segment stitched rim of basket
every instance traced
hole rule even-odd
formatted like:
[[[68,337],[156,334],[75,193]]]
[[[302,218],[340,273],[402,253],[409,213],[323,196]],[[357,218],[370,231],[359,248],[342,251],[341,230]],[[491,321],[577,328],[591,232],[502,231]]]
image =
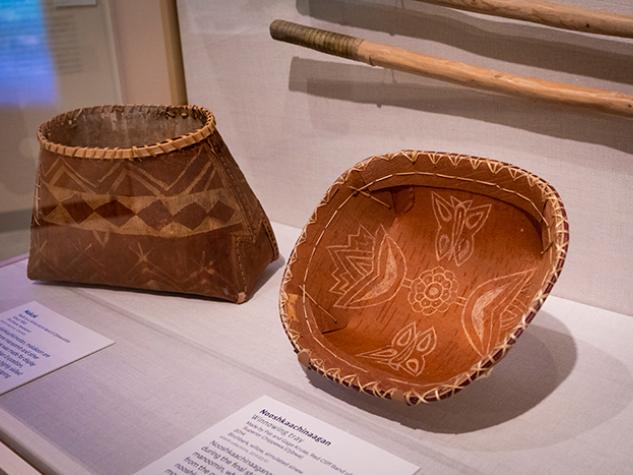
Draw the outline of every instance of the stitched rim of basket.
[[[477,379],[488,375],[498,361],[502,359],[530,323],[546,299],[558,278],[562,269],[567,253],[569,237],[569,228],[565,209],[558,193],[549,183],[530,172],[510,164],[490,159],[460,154],[426,151],[404,150],[393,153],[370,157],[347,170],[332,184],[304,227],[289,257],[282,279],[279,302],[282,325],[302,365],[317,372],[335,382],[384,399],[401,400],[412,406],[446,398],[456,393]],[[289,317],[288,310],[293,305],[286,292],[287,285],[294,280],[292,270],[297,261],[297,248],[303,244],[310,229],[317,222],[319,210],[330,202],[337,188],[346,182],[353,171],[362,171],[373,160],[390,160],[403,156],[414,163],[423,155],[436,164],[441,160],[451,162],[455,168],[463,160],[469,160],[474,169],[483,163],[494,166],[496,175],[503,170],[511,170],[512,174],[520,178],[524,177],[530,185],[540,188],[542,200],[551,204],[553,222],[549,226],[554,230],[553,243],[555,256],[553,262],[543,281],[541,288],[527,307],[519,322],[509,333],[506,339],[495,347],[468,370],[450,378],[431,389],[421,392],[412,387],[405,391],[396,386],[390,386],[384,381],[371,381],[363,382],[359,374],[343,371],[340,367],[327,366],[323,359],[312,356],[315,346],[301,345],[299,341],[300,334],[293,326],[293,320],[297,316]],[[308,343],[314,344],[315,338],[307,338]]]
[[[176,151],[200,142],[212,134],[215,130],[215,119],[212,113],[204,107],[192,105],[103,105],[77,109],[63,113],[54,117],[40,126],[37,132],[37,137],[43,149],[61,155],[69,157],[96,159],[131,159],[157,156]],[[65,121],[69,126],[83,113],[106,112],[135,110],[148,110],[162,112],[171,117],[185,113],[203,121],[202,125],[196,129],[185,134],[158,142],[128,147],[103,147],[69,146],[54,142],[48,139],[47,135],[51,128],[58,126]]]

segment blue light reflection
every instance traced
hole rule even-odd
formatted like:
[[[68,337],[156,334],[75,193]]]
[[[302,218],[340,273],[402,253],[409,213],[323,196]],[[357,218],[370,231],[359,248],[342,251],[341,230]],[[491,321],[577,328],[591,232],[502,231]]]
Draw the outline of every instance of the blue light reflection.
[[[51,104],[56,102],[57,96],[55,69],[49,51],[48,38],[42,3],[38,0],[0,0],[0,105],[21,105]]]

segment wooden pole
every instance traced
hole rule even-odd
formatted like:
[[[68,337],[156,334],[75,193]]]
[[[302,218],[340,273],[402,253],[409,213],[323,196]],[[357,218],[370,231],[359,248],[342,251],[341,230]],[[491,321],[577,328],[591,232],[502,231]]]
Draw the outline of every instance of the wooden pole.
[[[533,22],[555,27],[591,33],[633,38],[633,17],[598,11],[591,10],[539,0],[418,0],[418,1],[485,14]]]
[[[275,39],[314,49],[326,53],[366,63],[370,65],[412,73],[473,87],[564,104],[588,107],[605,112],[633,118],[633,96],[617,92],[594,88],[581,87],[569,84],[519,76],[417,53],[403,49],[373,42],[350,36],[309,27],[281,20],[274,20],[270,26],[271,36]]]

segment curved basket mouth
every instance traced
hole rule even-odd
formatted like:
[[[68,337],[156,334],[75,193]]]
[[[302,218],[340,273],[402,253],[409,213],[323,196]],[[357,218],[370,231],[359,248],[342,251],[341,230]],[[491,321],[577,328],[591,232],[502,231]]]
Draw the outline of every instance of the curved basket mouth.
[[[343,173],[330,188],[308,222],[289,258],[281,287],[280,304],[282,322],[301,363],[335,381],[382,398],[397,399],[413,404],[446,398],[488,372],[502,358],[534,317],[560,274],[568,246],[568,225],[563,205],[554,187],[531,173],[503,162],[462,155],[409,150],[370,158]]]
[[[176,151],[195,144],[210,136],[215,131],[215,118],[210,111],[202,107],[190,105],[176,106],[148,105],[108,105],[73,110],[56,116],[40,126],[37,136],[43,149],[69,157],[100,159],[130,159],[156,156]]]

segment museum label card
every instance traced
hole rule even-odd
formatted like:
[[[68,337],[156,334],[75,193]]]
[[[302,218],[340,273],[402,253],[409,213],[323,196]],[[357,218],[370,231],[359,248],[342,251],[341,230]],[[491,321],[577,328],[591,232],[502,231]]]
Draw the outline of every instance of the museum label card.
[[[239,410],[140,471],[136,475],[177,475],[212,474],[231,475],[308,474],[331,475],[373,474],[410,475],[417,472],[417,467],[383,450],[322,421],[267,396],[263,396]]]
[[[8,391],[110,345],[112,341],[93,331],[80,325],[34,301],[0,313],[0,395]]]

